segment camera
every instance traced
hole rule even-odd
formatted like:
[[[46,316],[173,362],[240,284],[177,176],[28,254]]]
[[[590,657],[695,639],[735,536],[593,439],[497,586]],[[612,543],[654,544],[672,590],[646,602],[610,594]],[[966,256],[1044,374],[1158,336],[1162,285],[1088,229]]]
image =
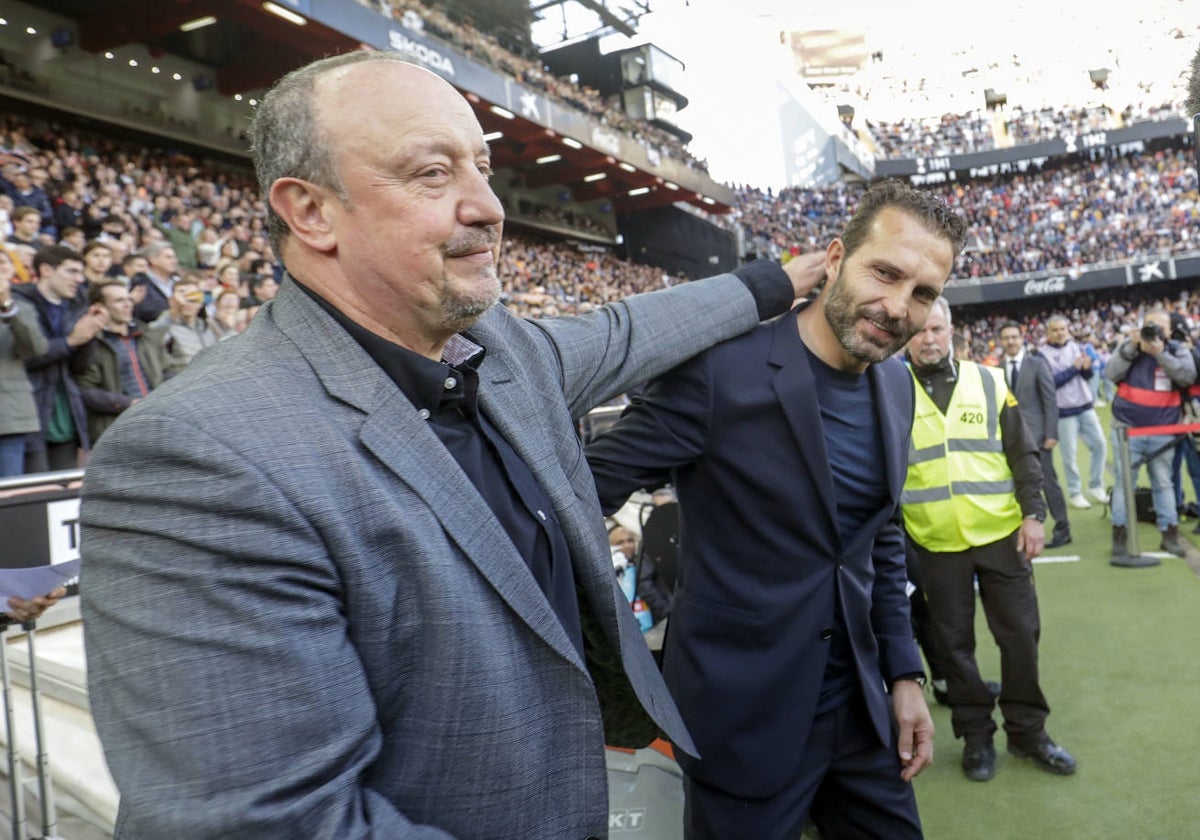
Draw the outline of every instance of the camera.
[[[1140,331],[1141,337],[1143,341],[1161,341],[1165,342],[1167,338],[1161,327],[1157,324],[1147,323],[1142,326]]]

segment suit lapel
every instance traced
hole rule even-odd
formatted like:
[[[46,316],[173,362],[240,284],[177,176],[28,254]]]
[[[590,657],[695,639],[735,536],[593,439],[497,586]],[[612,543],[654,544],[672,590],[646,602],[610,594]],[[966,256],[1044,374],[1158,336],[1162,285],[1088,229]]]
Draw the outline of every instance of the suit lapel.
[[[908,369],[894,359],[869,366],[868,373],[882,437],[889,491],[893,500],[899,497],[907,474],[907,460],[908,434],[911,430],[913,381]]]
[[[511,355],[501,352],[489,352],[480,368],[480,408],[528,467],[541,487],[549,497],[570,549],[572,566],[577,584],[583,587],[590,597],[602,599],[595,605],[598,618],[615,615],[616,593],[609,558],[596,558],[591,550],[595,540],[584,531],[584,523],[591,521],[599,528],[603,516],[596,510],[593,516],[581,509],[573,488],[556,453],[554,428],[539,412],[540,400],[528,391]],[[488,346],[499,349],[504,342],[482,322],[471,330]],[[570,446],[578,445],[573,438]]]
[[[796,317],[798,310],[793,310],[776,322],[773,328],[772,345],[768,362],[776,370],[772,385],[796,444],[796,450],[803,466],[798,475],[808,476],[815,486],[816,496],[821,506],[822,521],[826,523],[835,542],[837,541],[835,497],[833,481],[827,454],[819,406],[814,396],[815,382],[804,347],[798,333]]]
[[[441,523],[447,536],[530,628],[555,650],[582,669],[583,663],[536,580],[488,505],[431,428],[405,396],[367,354],[344,330],[301,290],[286,282],[272,305],[272,316],[281,329],[299,348],[330,395],[368,414],[358,433],[362,443],[396,477],[412,489]],[[530,430],[538,428],[536,418],[519,417],[512,422],[528,422]],[[435,557],[424,557],[419,562],[434,562]],[[388,492],[385,482],[380,492]]]

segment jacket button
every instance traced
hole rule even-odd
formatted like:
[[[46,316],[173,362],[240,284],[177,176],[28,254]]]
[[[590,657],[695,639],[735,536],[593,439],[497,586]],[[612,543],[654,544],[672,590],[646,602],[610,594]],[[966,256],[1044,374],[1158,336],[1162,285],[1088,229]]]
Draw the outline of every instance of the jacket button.
[[[820,632],[820,638],[823,640],[828,640],[832,637],[833,633],[833,628],[825,627]]]

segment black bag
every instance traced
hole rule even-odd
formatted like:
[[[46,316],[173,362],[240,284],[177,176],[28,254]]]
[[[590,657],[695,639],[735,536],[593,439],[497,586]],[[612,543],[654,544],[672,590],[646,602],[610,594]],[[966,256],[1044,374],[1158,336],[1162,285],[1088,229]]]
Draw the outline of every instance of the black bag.
[[[1150,488],[1138,487],[1134,489],[1136,521],[1141,522],[1152,523],[1156,523],[1156,515],[1153,504],[1152,492]]]

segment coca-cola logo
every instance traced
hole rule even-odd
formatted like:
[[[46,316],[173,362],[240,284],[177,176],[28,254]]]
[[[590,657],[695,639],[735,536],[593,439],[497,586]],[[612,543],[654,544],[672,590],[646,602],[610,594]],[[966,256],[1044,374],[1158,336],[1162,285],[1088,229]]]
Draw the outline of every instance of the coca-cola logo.
[[[1041,279],[1031,279],[1026,282],[1023,288],[1023,292],[1024,296],[1031,296],[1061,293],[1065,292],[1067,279],[1065,276],[1060,275]]]

